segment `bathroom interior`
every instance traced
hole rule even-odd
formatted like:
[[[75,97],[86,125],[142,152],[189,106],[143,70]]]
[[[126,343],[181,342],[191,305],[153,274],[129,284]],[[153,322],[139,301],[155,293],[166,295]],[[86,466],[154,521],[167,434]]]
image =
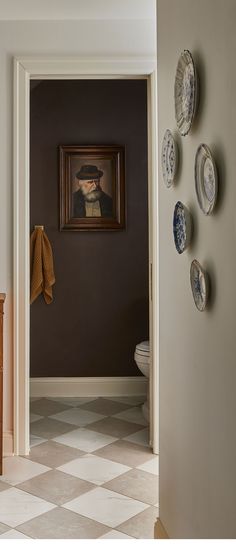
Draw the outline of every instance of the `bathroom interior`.
[[[149,377],[150,371],[149,318],[148,154],[147,99],[147,79],[123,79],[32,80],[30,88],[30,229],[32,234],[36,226],[42,226],[51,244],[56,282],[52,287],[53,301],[48,305],[41,294],[31,305],[30,317],[31,448],[29,458],[55,470],[55,460],[58,456],[56,468],[72,477],[107,488],[132,498],[136,503],[133,518],[143,509],[153,509],[157,518],[157,458],[152,451],[149,431]],[[60,198],[59,189],[59,146],[76,146],[123,146],[125,151],[125,228],[115,231],[107,230],[61,231],[59,223]],[[48,395],[35,389],[35,384],[48,378],[57,385],[59,380],[82,377],[89,380],[94,377],[108,378],[144,377],[143,392],[136,396],[134,391],[110,395],[95,396],[90,393],[76,395],[57,393]],[[63,464],[65,453],[59,450],[67,447],[66,460],[76,457],[75,449],[94,458],[85,461],[86,467]],[[133,528],[119,527],[126,536],[139,537],[134,523]],[[104,522],[80,507],[76,512],[100,522]],[[130,471],[131,484],[127,479],[125,491],[120,480]],[[98,456],[100,464],[113,464],[108,473],[98,465]],[[57,502],[45,489],[41,497]],[[119,524],[107,522],[108,526],[118,529]],[[121,464],[126,458],[127,468],[122,470]],[[132,484],[135,480],[134,492],[132,496]]]
[[[48,305],[40,295],[31,306],[30,327],[30,377],[129,377],[143,374],[134,359],[141,365],[146,362],[149,334],[149,273],[148,250],[148,181],[147,132],[147,81],[143,79],[126,80],[32,80],[30,98],[30,228],[33,232],[35,225],[43,225],[52,247],[56,282],[53,288],[53,303]],[[122,145],[125,149],[125,205],[126,227],[118,232],[107,231],[63,232],[59,231],[59,146],[64,145]]]

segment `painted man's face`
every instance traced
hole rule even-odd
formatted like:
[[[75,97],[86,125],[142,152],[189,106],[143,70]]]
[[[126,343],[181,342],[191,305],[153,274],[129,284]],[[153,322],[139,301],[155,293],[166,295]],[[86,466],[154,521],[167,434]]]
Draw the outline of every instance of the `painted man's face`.
[[[79,180],[79,187],[83,195],[87,201],[93,202],[97,200],[101,197],[101,192],[100,179],[95,179],[97,180]]]

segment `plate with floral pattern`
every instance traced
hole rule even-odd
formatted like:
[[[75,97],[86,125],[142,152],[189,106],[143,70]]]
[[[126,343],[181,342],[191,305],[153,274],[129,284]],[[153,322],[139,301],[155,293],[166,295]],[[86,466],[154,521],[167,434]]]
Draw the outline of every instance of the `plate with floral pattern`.
[[[195,158],[195,186],[198,202],[201,209],[205,215],[211,214],[214,208],[216,202],[218,189],[218,180],[216,166],[210,150],[208,146],[204,144],[200,144],[197,150]]]
[[[192,222],[190,213],[186,206],[180,201],[178,201],[175,206],[174,210],[173,221],[173,233],[176,249],[179,254],[183,253],[190,243],[192,230]]]
[[[163,179],[167,188],[169,188],[173,186],[174,181],[177,169],[178,159],[178,152],[177,148],[176,143],[170,130],[168,128],[165,132],[162,144],[162,155],[161,160]]]
[[[199,311],[203,311],[206,307],[208,296],[208,280],[207,275],[200,264],[197,260],[193,260],[191,264],[190,273],[190,279],[192,292],[194,300],[196,306]]]
[[[191,54],[188,50],[184,50],[181,54],[178,62],[176,71],[174,92],[175,102],[175,114],[177,126],[182,136],[188,135],[196,112],[197,102],[197,76],[194,62]]]

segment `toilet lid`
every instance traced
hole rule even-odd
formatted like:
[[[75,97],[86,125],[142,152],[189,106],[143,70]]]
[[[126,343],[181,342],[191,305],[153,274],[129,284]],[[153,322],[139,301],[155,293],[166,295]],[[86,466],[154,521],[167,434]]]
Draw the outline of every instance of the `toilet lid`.
[[[149,353],[150,349],[150,346],[149,341],[142,341],[142,342],[136,345],[136,354],[137,352],[140,353],[145,353],[145,354]]]

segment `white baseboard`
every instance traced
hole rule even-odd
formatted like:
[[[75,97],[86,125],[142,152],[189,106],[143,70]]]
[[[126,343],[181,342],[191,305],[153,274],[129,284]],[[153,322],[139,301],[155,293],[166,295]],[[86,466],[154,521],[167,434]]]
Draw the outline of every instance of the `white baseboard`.
[[[30,397],[37,397],[91,397],[122,396],[127,395],[132,396],[146,394],[148,379],[143,376],[135,376],[131,377],[50,377],[30,378]]]
[[[5,457],[9,456],[13,456],[13,432],[9,431],[10,432],[3,432],[3,456]]]

